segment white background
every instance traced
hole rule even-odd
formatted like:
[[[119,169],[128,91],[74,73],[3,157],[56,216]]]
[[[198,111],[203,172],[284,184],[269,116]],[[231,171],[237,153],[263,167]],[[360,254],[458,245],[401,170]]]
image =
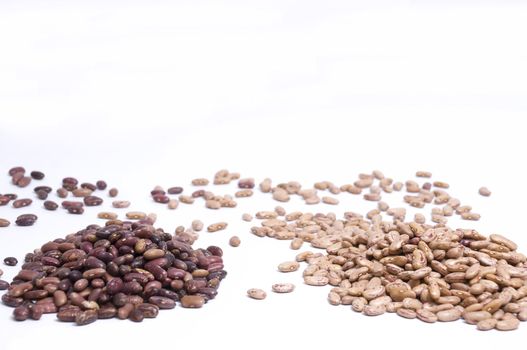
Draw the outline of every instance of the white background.
[[[273,208],[277,203],[259,192],[251,199],[239,199],[238,209],[206,210],[201,202],[172,211],[150,201],[149,192],[155,185],[182,185],[190,192],[190,178],[212,175],[223,167],[260,180],[270,176],[275,182],[297,180],[310,187],[314,181],[331,180],[338,184],[353,182],[357,174],[378,168],[397,180],[407,180],[419,169],[432,170],[435,179],[451,182],[451,193],[483,215],[480,223],[451,221],[452,226],[474,227],[486,234],[501,233],[516,241],[525,254],[527,243],[524,220],[526,190],[524,153],[527,146],[522,118],[527,111],[527,7],[523,1],[89,1],[0,1],[0,174],[16,164],[47,173],[42,183],[56,187],[63,176],[77,176],[82,182],[104,179],[121,190],[119,198],[132,200],[132,209],[158,212],[158,225],[170,231],[199,217],[208,224],[223,218],[230,223],[226,232],[202,233],[196,245],[218,244],[225,248],[227,275],[216,299],[199,310],[176,309],[139,324],[119,320],[101,321],[83,328],[57,322],[52,314],[39,321],[13,322],[10,308],[0,307],[0,350],[61,345],[81,349],[100,347],[214,347],[243,346],[257,349],[388,346],[392,348],[466,346],[482,349],[522,344],[527,333],[524,323],[515,333],[481,332],[461,322],[430,325],[389,315],[371,318],[352,312],[348,306],[332,307],[326,301],[328,289],[303,286],[300,272],[284,275],[276,271],[276,264],[294,257],[286,242],[258,238],[248,233],[251,224],[240,221],[241,213]],[[0,228],[0,258],[13,254],[19,258],[46,241],[73,232],[95,221],[99,208],[89,208],[83,216],[44,212],[38,199],[28,210],[0,206],[0,216],[11,220],[24,211],[40,215],[36,226]],[[333,211],[366,211],[375,205],[342,193],[340,207],[306,207],[295,199],[284,205],[288,210]],[[271,283],[293,281],[298,288],[288,296],[270,293],[265,301],[249,300],[244,293],[250,287],[270,290]],[[31,188],[20,190],[11,186],[7,175],[0,183],[0,193],[14,192],[32,197]],[[233,249],[226,244],[232,234],[242,237],[242,246]],[[479,197],[476,190],[484,184],[494,192],[490,198]],[[217,194],[234,193],[234,186],[212,187]],[[5,279],[10,280],[19,268],[2,267]],[[401,202],[399,194],[385,197],[395,207]]]

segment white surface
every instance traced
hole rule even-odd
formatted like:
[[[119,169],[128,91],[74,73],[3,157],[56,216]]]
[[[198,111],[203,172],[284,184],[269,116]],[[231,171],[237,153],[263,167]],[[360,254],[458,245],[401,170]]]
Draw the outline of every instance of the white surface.
[[[481,332],[461,323],[429,325],[391,315],[369,318],[326,302],[327,289],[302,286],[301,272],[284,275],[276,271],[276,265],[295,256],[286,242],[258,238],[248,233],[251,224],[240,221],[241,213],[273,208],[277,203],[259,192],[253,199],[239,199],[238,209],[206,210],[199,203],[172,211],[150,201],[149,192],[154,185],[183,185],[188,191],[191,177],[211,176],[222,167],[257,178],[271,177],[275,182],[297,180],[308,186],[321,179],[341,184],[352,181],[358,173],[379,168],[397,180],[407,180],[418,169],[432,170],[436,179],[451,182],[451,192],[483,215],[481,221],[472,225],[487,235],[497,231],[516,241],[525,254],[527,243],[523,221],[526,171],[524,163],[525,129],[520,119],[527,111],[527,47],[523,44],[527,30],[527,8],[518,1],[376,1],[269,1],[257,4],[244,2],[93,1],[83,5],[72,1],[0,1],[0,174],[15,164],[44,171],[48,176],[41,182],[56,187],[63,176],[76,176],[83,182],[103,178],[120,189],[120,198],[133,201],[132,209],[158,212],[158,225],[169,231],[198,217],[208,223],[225,218],[229,223],[228,231],[202,234],[196,246],[223,245],[228,273],[215,300],[199,311],[177,308],[140,324],[112,319],[81,328],[56,322],[54,316],[44,316],[42,322],[12,322],[9,308],[0,306],[0,350],[74,342],[77,349],[118,346],[248,346],[256,349],[281,348],[320,348],[328,346],[405,348],[425,344],[430,349],[467,346],[483,349],[510,346],[524,340],[527,330],[523,323],[515,333]],[[36,212],[40,218],[34,227],[0,229],[0,256],[22,256],[46,241],[73,232],[94,221],[99,208],[89,208],[82,217],[42,211],[37,200],[28,210],[0,207],[0,216],[12,219],[21,212]],[[336,211],[364,211],[374,206],[343,193],[340,206],[305,207],[295,200],[283,205],[289,210]],[[276,281],[293,281],[298,289],[288,296],[269,293],[266,301],[246,299],[245,290],[257,286],[268,290]],[[240,248],[228,247],[227,240],[235,233],[243,239]],[[6,175],[0,183],[0,193],[15,191]],[[476,190],[484,184],[494,192],[490,198],[479,197]],[[234,186],[214,187],[218,193],[234,193]],[[9,281],[18,268],[2,267]],[[397,206],[401,196],[393,195],[387,201]],[[31,196],[31,187],[17,193]]]

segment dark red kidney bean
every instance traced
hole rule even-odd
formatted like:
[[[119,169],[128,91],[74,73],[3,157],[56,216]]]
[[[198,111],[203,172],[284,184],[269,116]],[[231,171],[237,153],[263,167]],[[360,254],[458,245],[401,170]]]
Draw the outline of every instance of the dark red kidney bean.
[[[106,283],[105,282],[102,278],[95,278],[91,280],[90,285],[94,288],[102,288],[104,287]]]
[[[30,183],[32,179],[30,178],[32,177],[23,176],[23,177],[19,179],[16,183],[16,185],[23,188],[23,187],[27,187]]]
[[[203,197],[205,194],[205,190],[201,189],[202,190],[197,190],[193,192],[191,196],[194,198]]]
[[[119,248],[118,251],[119,254],[128,255],[134,252],[133,248],[128,246],[123,246]]]
[[[83,278],[76,281],[73,286],[73,290],[77,292],[81,292],[82,291],[88,287],[89,282],[87,279]]]
[[[135,309],[131,311],[128,318],[132,321],[135,322],[142,322],[144,318],[144,315],[142,310],[135,308]]]
[[[254,188],[255,184],[254,181],[255,180],[251,178],[247,178],[245,179],[240,179],[238,182],[238,186],[239,188],[250,189]]]
[[[151,296],[155,296],[157,295],[160,288],[154,287],[152,287],[147,291],[144,290],[142,294],[143,298],[147,299],[151,297]]]
[[[22,173],[24,174],[26,170],[25,169],[24,167],[20,166],[14,166],[16,167],[12,167],[8,172],[9,176],[12,176],[17,173]]]
[[[75,208],[80,208],[84,206],[83,202],[77,201],[63,201],[61,204],[63,208],[67,209],[70,208],[74,207]]]
[[[70,191],[71,191],[77,188],[78,180],[72,177],[67,177],[62,180],[62,184],[64,188]]]
[[[69,298],[71,302],[71,304],[81,307],[86,300],[80,293],[75,292],[71,292],[70,294],[69,292]]]
[[[80,271],[76,270],[72,270],[69,274],[68,277],[71,282],[74,282],[82,278],[82,274]],[[81,257],[80,255],[75,255],[75,257],[78,256],[80,259]],[[73,256],[72,259],[75,259]],[[64,254],[63,255],[64,257]]]
[[[144,274],[140,273],[136,273],[132,272],[124,276],[123,280],[126,282],[128,282],[135,281],[140,283],[141,284],[146,284],[148,281],[148,277]]]
[[[61,310],[57,313],[57,318],[62,322],[75,322],[75,320],[77,316],[81,311],[78,309],[69,308]]]
[[[167,193],[163,190],[157,189],[150,191],[152,197],[158,195],[164,195]]]
[[[61,290],[56,290],[53,294],[53,296],[54,302],[57,307],[60,307],[66,304],[68,300],[65,292]]]
[[[143,303],[136,306],[136,309],[142,311],[144,317],[147,318],[153,318],[157,317],[159,311],[159,307],[153,304],[147,303]]]
[[[147,271],[149,267],[150,266],[156,265],[166,269],[169,266],[168,261],[169,260],[165,257],[161,257],[153,260],[151,260],[147,263],[146,263],[144,267]]]
[[[25,198],[21,199],[18,199],[13,202],[12,206],[15,208],[20,208],[29,206],[32,202],[33,201],[29,198]]]
[[[119,276],[119,266],[112,262],[109,262],[107,265],[107,271],[111,276],[115,276],[115,277]]]
[[[24,173],[20,172],[13,174],[12,177],[12,184],[17,185],[18,181],[20,181],[21,178],[24,177]]]
[[[37,192],[36,191],[37,197],[38,199],[43,200],[47,199],[48,195],[48,193],[42,190],[41,190]]]
[[[17,321],[24,321],[28,319],[30,314],[30,310],[27,306],[23,305],[16,307],[13,311],[13,318]]]
[[[146,283],[146,284],[144,288],[144,292],[148,292],[152,289],[158,289],[162,288],[162,285],[160,281],[153,280]]]
[[[71,271],[71,269],[66,268],[62,267],[60,268],[59,268],[55,274],[56,277],[60,279],[63,279],[67,277]]]
[[[67,209],[68,213],[73,214],[79,214],[79,215],[84,213],[84,208],[80,207],[70,207],[68,208]]]
[[[4,258],[4,264],[8,266],[16,266],[18,264],[18,260],[14,257],[8,257]]]
[[[160,281],[164,281],[167,277],[167,273],[163,268],[158,265],[150,265],[147,271],[151,272],[156,280]]]
[[[166,289],[163,288],[159,289],[156,295],[157,296],[165,297],[173,300],[178,301],[179,299],[179,297],[177,293],[173,291]]]
[[[57,277],[45,277],[35,281],[35,285],[40,288],[40,287],[44,287],[48,285],[58,285],[59,282],[60,284],[60,279]]]
[[[43,265],[59,267],[60,265],[60,260],[56,258],[49,256],[44,256],[46,257],[42,257],[41,261],[43,264]]]
[[[52,211],[56,210],[58,208],[58,204],[56,202],[49,200],[48,200],[43,203],[45,209]]]
[[[167,193],[170,194],[181,194],[183,192],[183,188],[178,186],[174,186],[176,187],[172,187],[168,188]]]
[[[88,196],[84,197],[84,204],[87,206],[97,206],[102,204],[103,203],[103,199],[99,197],[95,196]]]
[[[128,301],[128,296],[121,292],[119,292],[112,297],[112,303],[117,307],[121,307],[125,305]]]
[[[81,242],[80,247],[81,249],[87,253],[90,253],[93,249],[93,245],[92,243],[88,241],[83,241],[85,242]]]
[[[149,303],[153,304],[160,308],[161,309],[171,309],[175,307],[177,303],[173,300],[169,298],[157,296],[153,296],[149,298]]]
[[[4,195],[0,195],[0,206],[3,206],[9,203],[11,199],[7,196]]]
[[[218,291],[214,288],[207,287],[203,287],[198,290],[198,294],[201,294],[205,296],[210,300],[210,299],[214,299],[217,295]]]
[[[128,282],[124,283],[123,287],[122,292],[126,294],[137,294],[141,293],[143,289],[141,285],[141,284],[136,281],[130,281],[132,282]]]
[[[68,279],[63,279],[58,285],[58,289],[62,290],[63,291],[68,291],[70,289],[72,284],[70,280]]]
[[[181,252],[184,252],[190,255],[193,251],[192,246],[189,244],[180,241],[174,240],[172,240],[167,243],[170,250],[175,249],[176,249]]]
[[[7,293],[3,294],[5,295],[2,295],[1,299],[3,303],[4,304],[11,307],[16,307],[22,305],[22,304],[24,301],[24,299],[20,297],[15,297],[11,296]]]
[[[84,267],[86,267],[88,269],[100,268],[104,268],[106,267],[106,263],[105,263],[101,260],[93,256],[89,256],[84,262]]]
[[[25,293],[24,294],[24,299],[29,300],[34,300],[46,298],[48,296],[48,292],[47,291],[42,289],[37,289],[39,290],[32,290]]]
[[[131,303],[127,303],[121,307],[117,310],[117,317],[120,319],[127,319],[130,314],[133,310],[134,309],[134,305]]]
[[[91,183],[82,183],[80,186],[81,188],[88,189],[92,191],[95,191],[97,189],[96,185],[95,185]]]
[[[19,216],[18,216],[15,222],[18,226],[30,226],[34,224],[37,220],[37,216],[33,214],[23,214]]]
[[[76,324],[80,326],[85,325],[92,323],[96,321],[98,317],[98,314],[96,310],[87,310],[77,314],[75,320]]]
[[[83,272],[83,278],[85,278],[89,280],[96,278],[100,278],[104,276],[106,272],[104,268],[92,268],[94,269],[90,269]]]
[[[44,301],[46,302],[41,302],[45,300],[37,301],[37,303],[32,308],[37,307],[41,309],[42,313],[46,314],[49,313],[55,313],[57,312],[57,308],[55,304],[54,305],[53,300],[51,297],[47,300]]]
[[[100,288],[93,288],[88,297],[88,301],[94,301],[96,302],[99,298],[102,293],[102,289]]]
[[[64,188],[58,188],[57,191],[57,196],[61,198],[66,198],[68,195],[68,191]]]
[[[44,173],[40,171],[35,170],[30,173],[30,175],[31,177],[36,180],[42,180],[45,176],[45,174]]]
[[[36,193],[40,191],[43,191],[49,194],[50,192],[51,194],[52,188],[48,186],[37,186],[34,188],[34,192]]]
[[[107,183],[103,180],[99,180],[96,182],[96,186],[98,190],[105,190],[107,187]]]
[[[175,290],[179,290],[184,289],[184,281],[182,280],[172,280],[170,283],[170,287]]]
[[[117,313],[117,309],[113,305],[109,304],[104,304],[106,305],[101,306],[99,310],[98,311],[98,318],[101,319],[107,319],[115,317]]]
[[[207,279],[212,279],[217,278],[220,280],[221,280],[226,277],[227,273],[225,270],[220,270],[222,271],[218,271],[210,272],[208,276],[207,275]]]
[[[218,288],[220,283],[220,279],[218,278],[214,278],[212,279],[208,279],[207,286],[213,288]]]
[[[58,244],[57,249],[63,252],[76,248],[75,244],[70,242],[63,242]]]
[[[24,263],[23,269],[16,275],[15,279],[25,281],[31,281],[36,278],[39,277],[40,273],[39,271],[31,270],[24,269],[25,265]]]
[[[171,279],[182,279],[186,276],[187,272],[184,270],[172,267],[167,270],[167,277]]]
[[[49,295],[52,295],[56,290],[57,292],[58,288],[57,284],[47,284],[42,287],[45,291],[47,291]]]
[[[223,263],[213,263],[209,265],[208,270],[210,272],[214,272],[223,270],[224,266]]]
[[[216,256],[221,257],[223,256],[223,252],[221,248],[217,246],[209,246],[207,249],[212,255]]]
[[[39,320],[43,314],[42,308],[37,308],[36,305],[30,309],[30,315],[31,319],[35,320]]]
[[[10,193],[8,194],[4,194],[3,196],[7,197],[11,200],[14,200],[18,198],[18,196],[19,195]]]
[[[51,241],[42,245],[40,249],[41,249],[42,253],[46,253],[49,251],[58,250],[58,247],[59,243]]]
[[[171,199],[167,196],[162,194],[158,194],[153,196],[153,200],[158,203],[162,203],[165,204],[169,202],[170,200]]]
[[[102,305],[106,303],[110,302],[111,298],[104,290],[103,291],[99,297],[98,303],[100,304],[98,305]]]
[[[8,282],[4,280],[0,280],[0,290],[5,290],[9,288],[9,284]]]

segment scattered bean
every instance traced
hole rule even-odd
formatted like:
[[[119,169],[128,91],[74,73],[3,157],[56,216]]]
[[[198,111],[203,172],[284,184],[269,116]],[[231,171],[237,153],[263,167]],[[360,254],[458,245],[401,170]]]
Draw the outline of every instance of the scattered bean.
[[[14,203],[12,204],[14,208],[20,208],[29,206],[32,202],[32,200],[28,198],[24,198],[22,199],[18,199],[12,202]]]
[[[276,293],[288,293],[292,292],[295,288],[294,284],[288,283],[278,283],[272,285],[272,291]]]
[[[228,223],[224,222],[217,222],[219,223],[215,223],[208,226],[207,229],[208,232],[214,232],[218,231],[223,230],[228,226]]]
[[[281,263],[278,266],[278,270],[281,272],[292,272],[298,270],[300,266],[298,262],[294,261],[289,261]]]
[[[232,236],[229,240],[229,245],[231,245],[233,247],[238,247],[240,245],[241,241],[239,237],[237,236]]]
[[[209,184],[209,180],[205,178],[195,178],[197,179],[193,179],[191,183],[195,186],[205,186]]]
[[[18,216],[15,222],[18,226],[30,226],[34,224],[37,220],[37,216],[33,214],[23,214],[19,216]]]
[[[253,288],[252,288],[247,291],[247,294],[250,298],[258,300],[262,300],[266,298],[266,292],[261,289]]]
[[[129,201],[123,200],[112,201],[112,206],[115,208],[127,208],[129,207],[131,203]]]
[[[4,260],[4,264],[8,266],[16,266],[18,264],[18,260],[14,257],[6,257]]]
[[[97,216],[102,219],[113,220],[117,219],[118,215],[116,213],[110,212],[99,212]]]
[[[108,193],[110,197],[116,197],[118,194],[119,193],[117,188],[111,188]]]

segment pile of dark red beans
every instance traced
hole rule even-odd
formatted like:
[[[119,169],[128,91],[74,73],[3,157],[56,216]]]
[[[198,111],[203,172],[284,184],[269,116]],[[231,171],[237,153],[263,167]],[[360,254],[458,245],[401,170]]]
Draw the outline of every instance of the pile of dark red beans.
[[[4,304],[15,308],[13,313],[15,320],[38,319],[45,313],[55,313],[60,321],[71,322],[81,325],[92,323],[98,319],[117,318],[140,322],[145,318],[155,318],[160,309],[172,309],[179,303],[186,308],[199,308],[215,297],[221,281],[226,275],[222,258],[222,250],[214,245],[205,249],[194,249],[183,240],[147,223],[111,220],[104,226],[91,225],[78,232],[45,244],[34,252],[27,254],[21,270],[12,281],[2,299]]]

